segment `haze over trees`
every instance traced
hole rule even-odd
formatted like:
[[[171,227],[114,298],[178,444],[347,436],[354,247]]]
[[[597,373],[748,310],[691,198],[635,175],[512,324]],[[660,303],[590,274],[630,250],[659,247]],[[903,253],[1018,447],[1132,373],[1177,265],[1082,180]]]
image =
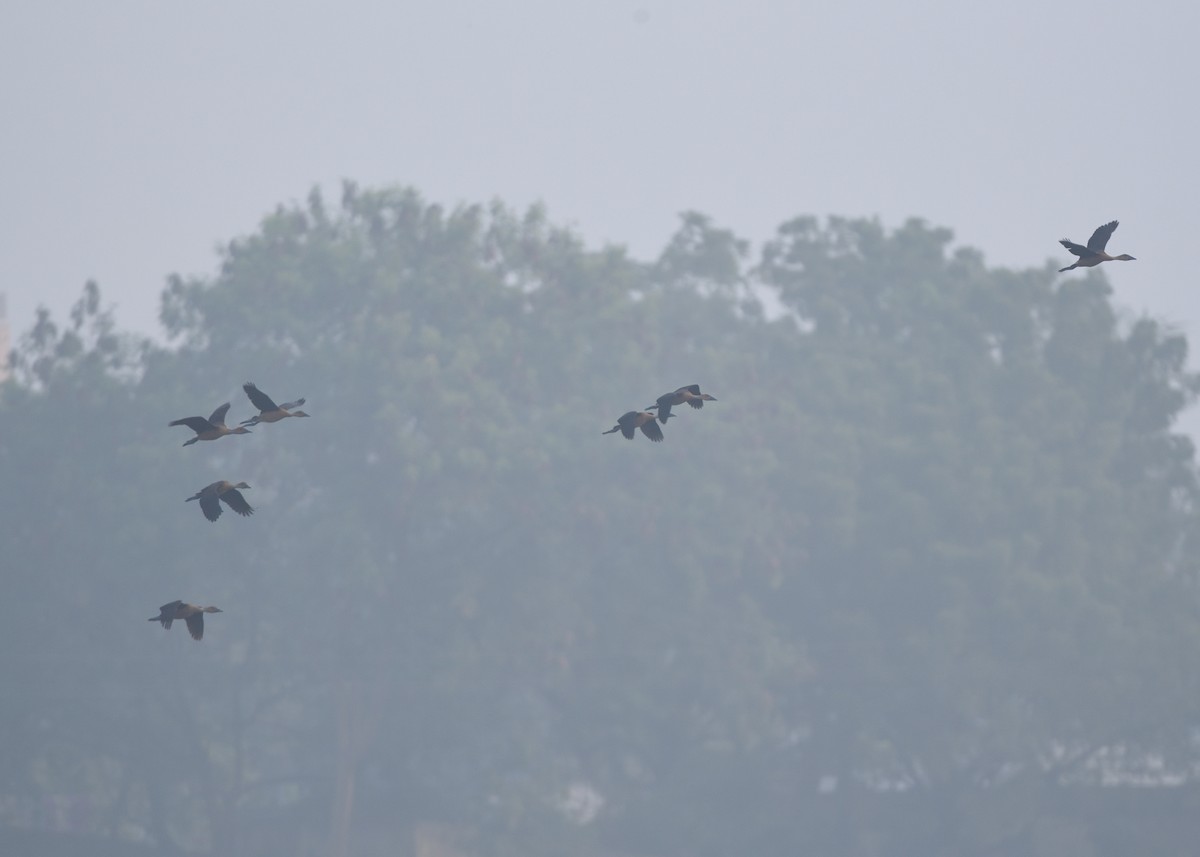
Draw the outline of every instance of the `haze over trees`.
[[[1198,686],[1198,486],[1192,442],[1171,429],[1198,389],[1183,336],[1155,320],[1121,315],[1102,275],[989,269],[978,251],[952,247],[952,233],[914,220],[891,232],[873,220],[794,218],[757,250],[702,214],[688,213],[658,259],[646,264],[613,247],[593,249],[534,209],[436,206],[411,190],[346,187],[337,205],[315,192],[229,244],[214,277],[170,279],[161,299],[166,348],[116,330],[93,283],[64,322],[42,314],[14,349],[13,378],[0,389],[0,528],[6,597],[0,607],[0,847],[30,854],[87,853],[596,855],[1093,855],[1184,852],[1196,838]],[[184,449],[167,421],[231,400],[230,426],[256,412],[239,389],[250,380],[313,415]],[[720,398],[700,412],[681,407],[660,445],[599,436],[620,414],[690,382]],[[255,517],[209,524],[183,498],[216,479],[245,480]],[[144,620],[174,598],[223,608],[200,644]]]

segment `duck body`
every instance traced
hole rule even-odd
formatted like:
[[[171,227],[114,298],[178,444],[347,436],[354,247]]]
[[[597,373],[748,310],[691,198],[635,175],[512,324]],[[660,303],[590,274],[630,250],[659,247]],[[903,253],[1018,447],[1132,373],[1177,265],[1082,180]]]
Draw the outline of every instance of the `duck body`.
[[[1069,252],[1078,257],[1078,261],[1069,266],[1059,269],[1060,273],[1083,267],[1093,267],[1107,261],[1132,261],[1137,259],[1127,254],[1115,256],[1106,252],[1107,243],[1112,234],[1119,225],[1119,221],[1114,220],[1097,228],[1089,239],[1086,246],[1077,244],[1067,239],[1061,239],[1059,243],[1063,245]]]

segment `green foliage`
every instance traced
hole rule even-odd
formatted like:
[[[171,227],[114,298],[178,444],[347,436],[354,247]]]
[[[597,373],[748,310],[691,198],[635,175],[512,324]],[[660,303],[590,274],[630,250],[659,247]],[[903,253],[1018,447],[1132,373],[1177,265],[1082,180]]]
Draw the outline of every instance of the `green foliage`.
[[[1173,773],[1194,765],[1197,505],[1193,446],[1171,428],[1197,391],[1182,336],[1149,319],[1121,322],[1102,276],[1057,280],[1051,270],[999,271],[917,220],[890,233],[875,221],[795,219],[783,225],[752,268],[746,241],[692,212],[652,265],[612,247],[592,250],[535,208],[522,215],[498,205],[443,210],[411,190],[346,187],[334,211],[317,192],[228,244],[214,278],[170,278],[161,305],[170,348],[118,336],[90,283],[64,332],[44,313],[17,349],[16,378],[0,390],[0,485],[10,598],[1,622],[6,686],[25,689],[3,697],[9,793],[99,795],[90,831],[230,854],[257,853],[257,828],[286,820],[299,836],[335,841],[349,781],[360,853],[371,853],[364,830],[437,822],[474,832],[481,853],[703,853],[792,853],[805,840],[821,853],[871,853],[874,834],[932,853],[929,836],[894,819],[873,833],[862,808],[890,794],[985,797],[1019,774],[1056,788],[1099,780],[1098,758],[1158,759]],[[279,401],[305,396],[311,419],[256,426],[252,434],[179,449],[187,434],[165,423],[233,401],[230,424],[252,413],[239,385],[252,379]],[[720,400],[669,422],[663,445],[599,436],[621,413],[694,381]],[[255,517],[207,523],[184,497],[215,479],[248,480]],[[221,605],[201,645],[144,620],[174,597]],[[992,835],[965,822],[951,851],[962,854]],[[755,296],[774,289],[786,312],[770,319]],[[1011,825],[1036,825],[1037,806],[1016,805]]]

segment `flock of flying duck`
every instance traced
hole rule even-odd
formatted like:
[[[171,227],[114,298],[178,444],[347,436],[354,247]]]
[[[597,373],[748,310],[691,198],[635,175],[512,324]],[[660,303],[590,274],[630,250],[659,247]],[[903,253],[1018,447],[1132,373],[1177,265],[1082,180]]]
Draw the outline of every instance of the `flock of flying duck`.
[[[253,405],[260,410],[258,414],[230,429],[224,422],[231,403],[224,403],[207,418],[194,416],[171,421],[167,427],[186,426],[194,432],[196,436],[183,443],[185,447],[201,441],[211,441],[225,436],[250,433],[248,426],[276,422],[291,417],[306,417],[310,415],[297,409],[306,402],[304,398],[278,405],[251,382],[243,384],[243,389]],[[240,491],[251,487],[245,482],[233,483],[223,479],[205,487],[185,500],[198,500],[202,512],[207,520],[214,523],[222,514],[221,501],[241,516],[250,516],[254,511]],[[161,606],[159,615],[148,620],[160,622],[164,629],[170,629],[173,620],[185,621],[193,640],[202,640],[204,630],[204,614],[224,612],[213,605],[203,607],[177,600]]]
[[[654,442],[660,442],[665,439],[659,422],[664,424],[673,416],[678,416],[671,413],[673,407],[685,404],[697,409],[702,408],[705,401],[716,401],[715,397],[700,391],[699,385],[695,384],[682,387],[658,397],[655,404],[648,406],[644,411],[629,411],[621,416],[613,428],[602,433],[602,435],[614,433],[620,431],[626,439],[634,439],[636,429],[641,429],[644,435]],[[649,411],[658,410],[657,415]]]
[[[169,422],[170,427],[182,425],[194,431],[196,436],[185,442],[184,446],[232,435],[249,433],[249,426],[276,422],[291,417],[309,417],[299,407],[305,403],[304,398],[278,405],[252,383],[248,382],[242,387],[259,414],[230,429],[224,422],[231,403],[222,404],[208,418],[193,416]],[[665,439],[659,423],[665,424],[673,415],[672,408],[686,404],[695,409],[701,409],[706,401],[716,401],[715,397],[701,391],[699,385],[691,384],[662,395],[644,410],[625,412],[615,426],[602,434],[622,433],[625,438],[633,440],[638,429],[654,443]],[[186,500],[197,500],[204,516],[213,523],[222,515],[221,501],[241,516],[250,516],[254,511],[240,491],[251,487],[246,483],[221,480],[205,487]],[[1096,228],[1086,245],[1078,245],[1067,238],[1059,242],[1078,259],[1072,265],[1059,269],[1060,273],[1083,267],[1093,267],[1107,261],[1132,261],[1136,258],[1127,254],[1114,256],[1106,252],[1107,243],[1120,223],[1115,220]],[[195,641],[203,638],[204,614],[224,612],[215,606],[202,607],[177,600],[161,606],[159,615],[148,620],[159,622],[168,630],[174,620],[184,621]]]

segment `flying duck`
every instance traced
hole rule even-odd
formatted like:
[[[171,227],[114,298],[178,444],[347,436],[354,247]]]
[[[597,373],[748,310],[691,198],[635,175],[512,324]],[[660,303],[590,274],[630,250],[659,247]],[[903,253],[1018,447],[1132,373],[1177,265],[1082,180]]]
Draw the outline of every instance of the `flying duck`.
[[[601,434],[609,434],[619,431],[628,439],[632,440],[635,435],[635,430],[640,428],[644,435],[654,442],[660,442],[665,439],[661,429],[657,424],[655,415],[646,411],[630,411],[621,416],[614,427]]]
[[[243,385],[243,389],[253,405],[260,410],[259,414],[240,424],[244,426],[252,426],[260,423],[272,423],[290,417],[309,417],[308,413],[298,410],[294,410],[305,403],[305,398],[301,398],[295,401],[278,405],[266,394],[259,390],[253,382],[248,382]]]
[[[1136,259],[1130,255],[1126,254],[1115,256],[1108,254],[1105,250],[1108,240],[1119,225],[1119,221],[1114,220],[1097,228],[1089,239],[1085,247],[1074,243],[1068,239],[1061,239],[1060,243],[1072,254],[1079,257],[1078,261],[1067,267],[1058,270],[1062,273],[1079,267],[1092,267],[1106,261],[1131,261]]]
[[[676,390],[658,397],[655,404],[648,406],[647,410],[658,410],[659,419],[665,423],[671,414],[671,408],[685,403],[696,409],[702,408],[705,401],[717,401],[713,396],[701,392],[698,384],[693,384]]]
[[[177,600],[164,605],[160,609],[160,616],[150,617],[148,621],[157,621],[161,623],[164,629],[170,630],[173,621],[177,619],[184,620],[193,639],[198,641],[202,639],[204,631],[204,623],[203,614],[208,613],[219,613],[224,611],[214,606],[208,606],[202,607]]]
[[[223,480],[211,484],[202,489],[185,501],[199,500],[199,504],[205,517],[211,522],[215,522],[220,516],[222,512],[220,501],[224,501],[233,511],[243,516],[249,516],[253,514],[253,509],[241,494],[239,489],[250,489],[249,485],[243,481],[236,484]]]
[[[190,445],[202,440],[208,441],[217,439],[226,435],[250,433],[248,429],[241,426],[231,429],[226,426],[224,421],[230,406],[228,402],[217,408],[207,419],[200,416],[193,416],[171,421],[167,426],[185,425],[197,433],[195,437],[185,442],[183,446]]]

